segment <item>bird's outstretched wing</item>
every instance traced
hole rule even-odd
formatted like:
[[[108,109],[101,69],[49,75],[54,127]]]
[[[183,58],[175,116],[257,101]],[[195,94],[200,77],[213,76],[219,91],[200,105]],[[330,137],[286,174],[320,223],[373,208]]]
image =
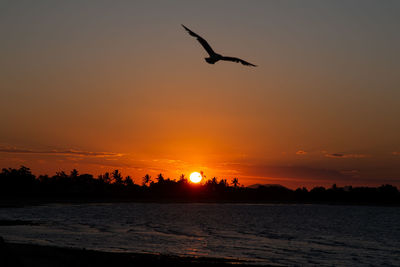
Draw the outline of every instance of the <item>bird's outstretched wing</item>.
[[[244,65],[249,66],[257,67],[257,66],[253,64],[238,58],[234,57],[230,57],[222,56],[221,60],[230,61],[240,63]]]
[[[196,38],[203,47],[207,52],[210,56],[212,56],[216,54],[206,40],[204,39],[200,36],[189,29],[182,24],[182,25],[184,28],[191,36],[196,37]]]

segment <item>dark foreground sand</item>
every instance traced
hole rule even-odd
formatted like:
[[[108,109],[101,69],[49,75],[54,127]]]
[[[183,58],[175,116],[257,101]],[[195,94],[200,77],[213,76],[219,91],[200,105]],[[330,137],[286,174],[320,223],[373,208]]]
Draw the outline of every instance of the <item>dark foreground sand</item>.
[[[52,247],[27,244],[6,243],[0,236],[0,267],[26,267],[30,266],[51,267],[56,267],[60,266],[64,267],[77,266],[113,267],[122,266],[126,267],[133,266],[232,266],[252,266],[244,262],[221,259],[209,258],[187,257],[182,257],[152,254],[128,253],[118,253],[104,252],[80,249]]]

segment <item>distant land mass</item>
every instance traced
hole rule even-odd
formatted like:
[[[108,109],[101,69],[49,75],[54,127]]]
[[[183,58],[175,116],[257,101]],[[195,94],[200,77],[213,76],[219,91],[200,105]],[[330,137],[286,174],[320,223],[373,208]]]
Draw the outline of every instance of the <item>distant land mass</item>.
[[[22,165],[19,169],[3,168],[0,174],[0,206],[38,203],[47,202],[116,202],[120,201],[145,202],[220,202],[277,203],[310,203],[388,205],[400,205],[400,193],[396,186],[387,184],[376,187],[355,187],[349,186],[339,187],[334,184],[329,188],[315,187],[310,190],[304,187],[293,190],[278,184],[255,184],[248,187],[242,186],[237,178],[233,178],[229,183],[227,179],[219,179],[214,177],[201,184],[192,184],[183,174],[177,179],[164,178],[161,173],[154,179],[149,175],[145,175],[142,179],[142,185],[136,184],[130,176],[123,177],[117,169],[111,173],[107,172],[96,177],[90,174],[81,174],[75,169],[68,174],[64,172],[57,172],[54,176],[42,175],[35,177],[28,168]]]
[[[257,184],[259,183],[248,186],[248,188],[259,189],[257,188],[264,187],[280,187],[287,188],[279,184]]]

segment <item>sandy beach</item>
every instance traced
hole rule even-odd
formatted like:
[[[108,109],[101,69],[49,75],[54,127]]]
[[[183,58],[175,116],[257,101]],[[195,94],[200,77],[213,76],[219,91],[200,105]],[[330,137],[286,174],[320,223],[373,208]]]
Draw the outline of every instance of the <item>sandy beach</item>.
[[[7,267],[23,267],[27,266],[38,267],[47,267],[88,266],[104,267],[129,266],[233,266],[253,266],[244,262],[213,258],[195,257],[183,257],[155,254],[131,253],[123,253],[105,252],[72,248],[66,248],[28,244],[20,244],[5,242],[1,237],[0,252],[0,266]]]

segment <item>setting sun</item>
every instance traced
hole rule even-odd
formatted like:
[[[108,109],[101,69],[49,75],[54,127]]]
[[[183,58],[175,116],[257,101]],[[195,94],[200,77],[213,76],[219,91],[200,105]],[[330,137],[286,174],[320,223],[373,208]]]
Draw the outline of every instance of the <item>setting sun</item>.
[[[194,172],[190,174],[190,181],[193,183],[199,183],[202,179],[202,175],[198,172]]]

